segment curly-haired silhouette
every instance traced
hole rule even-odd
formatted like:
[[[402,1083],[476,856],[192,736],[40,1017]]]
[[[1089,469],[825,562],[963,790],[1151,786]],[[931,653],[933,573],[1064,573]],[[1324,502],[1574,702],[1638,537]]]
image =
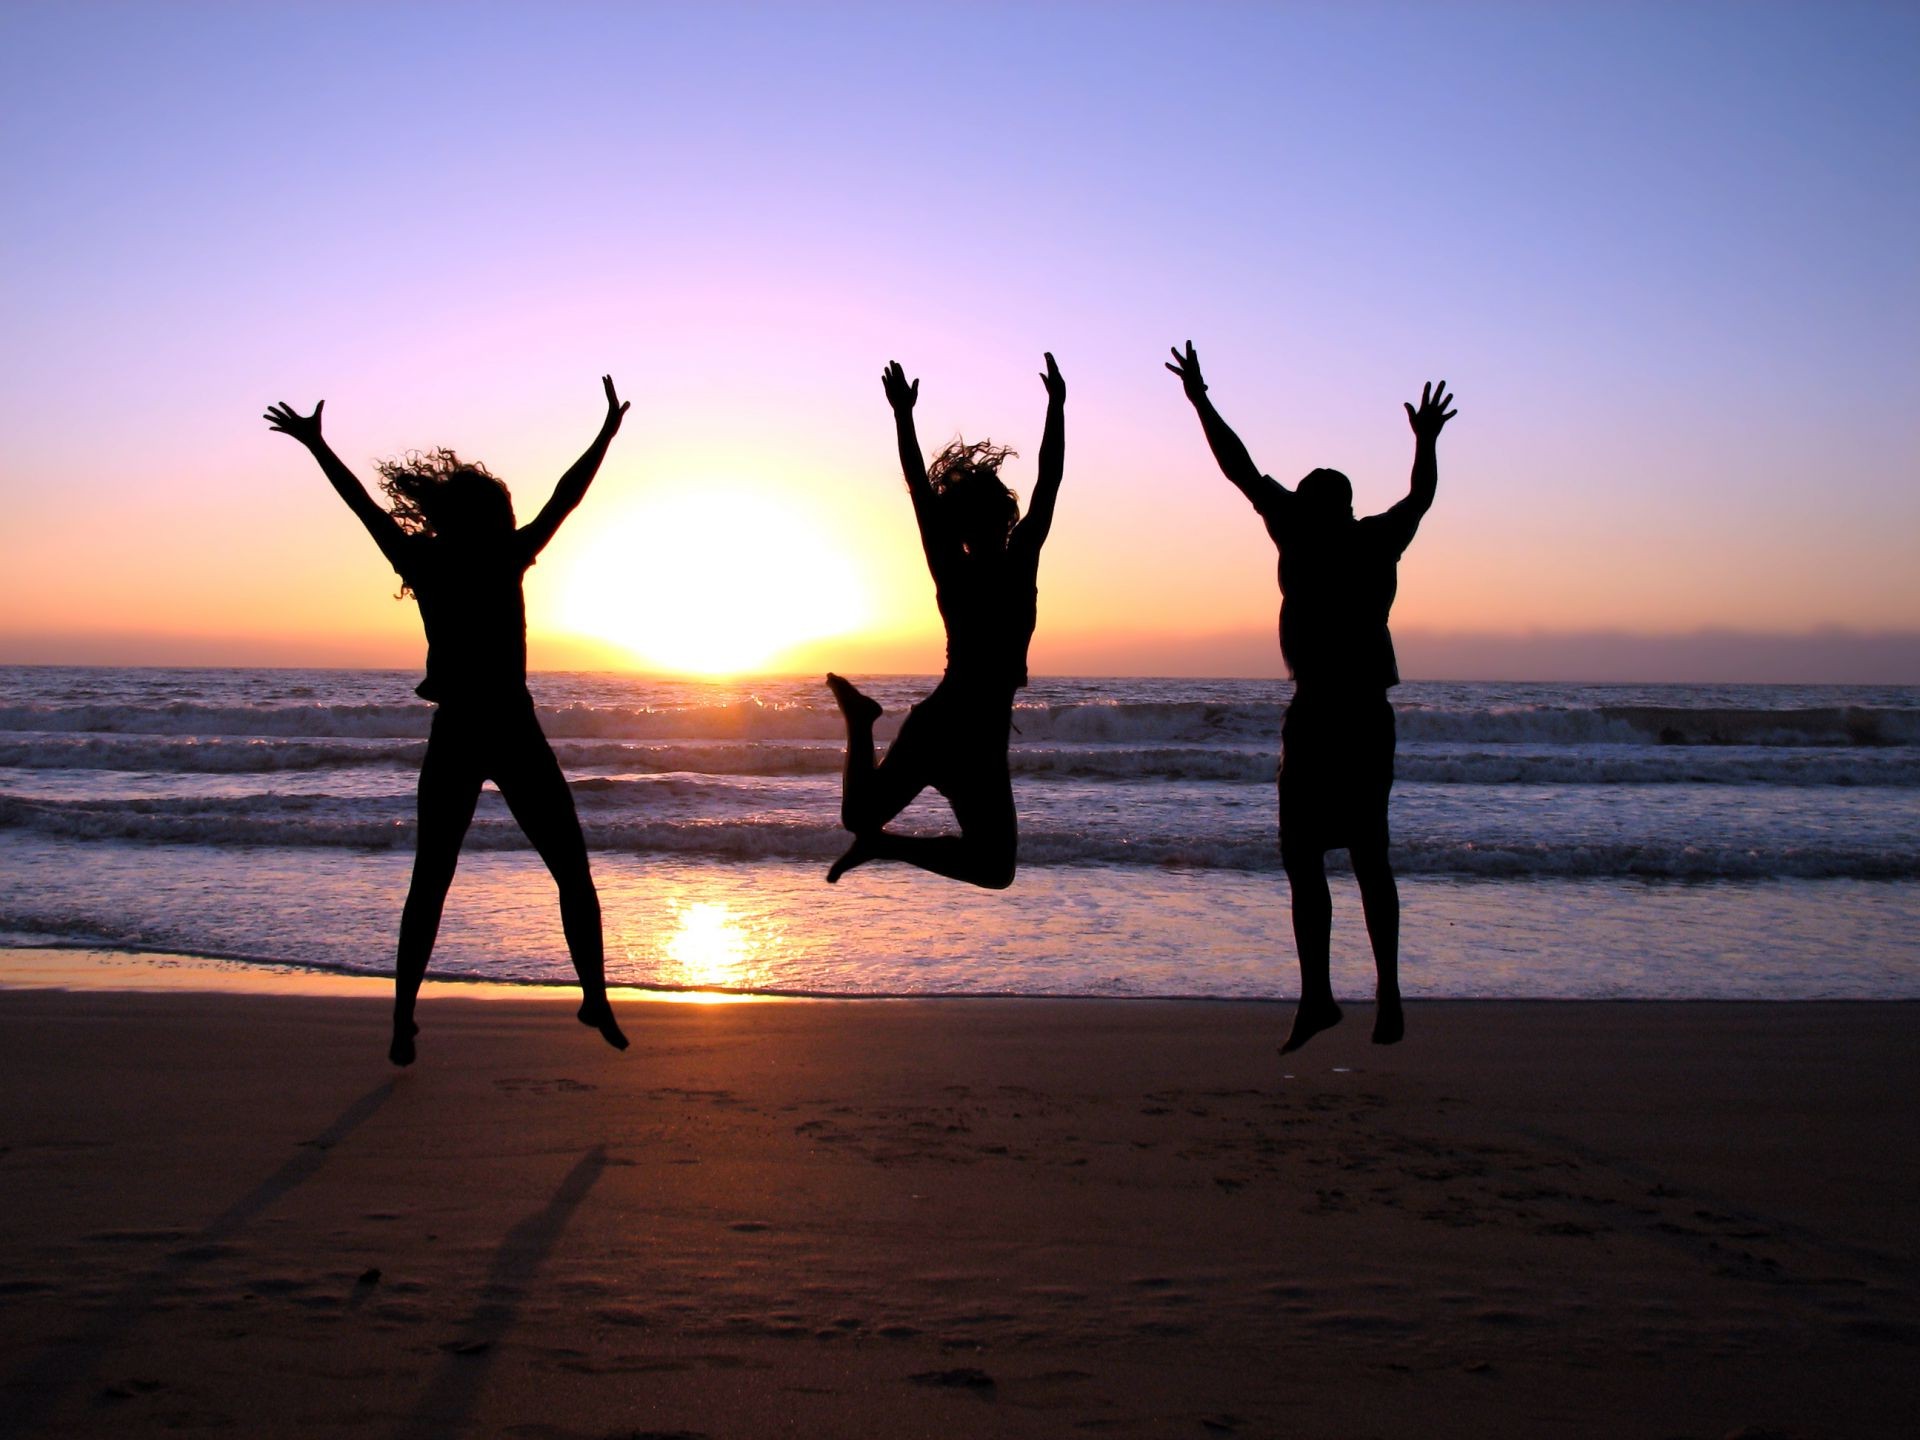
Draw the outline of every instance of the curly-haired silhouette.
[[[564,933],[584,997],[577,1016],[619,1050],[628,1047],[606,995],[600,907],[572,795],[539,723],[527,685],[523,576],[588,489],[628,408],[603,376],[607,410],[599,433],[531,523],[517,528],[509,491],[483,467],[442,448],[378,466],[393,510],[383,509],[325,442],[320,429],[324,400],[306,417],[280,402],[265,413],[271,428],[305,444],[341,498],[365,526],[418,603],[428,642],[426,676],[415,692],[436,705],[419,781],[415,864],[399,931],[391,1061],[404,1067],[415,1059],[415,1007],[463,840],[484,782],[491,778],[558,884]]]
[[[1010,886],[1016,870],[1017,824],[1007,763],[1013,695],[1027,683],[1027,650],[1037,619],[1037,564],[1050,528],[1063,471],[1065,384],[1050,352],[1042,380],[1049,397],[1036,486],[1025,518],[997,471],[1011,450],[985,443],[953,442],[927,465],[922,459],[912,414],[920,382],[908,382],[897,361],[883,371],[883,387],[895,416],[899,456],[947,635],[947,669],[932,694],[912,708],[883,760],[875,764],[873,729],[882,707],[837,674],[826,677],[845,718],[848,739],[841,821],[855,839],[827,873],[830,884],[858,865],[877,860],[897,861],[987,888]],[[948,799],[961,832],[956,836],[905,836],[883,828],[929,786]]]
[[[1293,1051],[1343,1018],[1329,982],[1331,900],[1323,864],[1326,850],[1346,847],[1359,889],[1377,971],[1375,1044],[1396,1044],[1405,1032],[1398,978],[1399,900],[1388,856],[1388,800],[1393,778],[1395,727],[1387,692],[1400,682],[1387,619],[1397,591],[1397,564],[1436,495],[1438,434],[1453,414],[1444,381],[1424,387],[1419,407],[1404,405],[1417,442],[1408,495],[1381,514],[1355,519],[1350,481],[1341,472],[1316,468],[1291,491],[1257,469],[1245,447],[1211,404],[1192,342],[1165,367],[1180,377],[1221,470],[1254,505],[1279,551],[1280,644],[1296,689],[1283,721],[1279,794],[1281,855],[1290,884],[1292,917],[1301,975],[1300,1001],[1282,1054]]]

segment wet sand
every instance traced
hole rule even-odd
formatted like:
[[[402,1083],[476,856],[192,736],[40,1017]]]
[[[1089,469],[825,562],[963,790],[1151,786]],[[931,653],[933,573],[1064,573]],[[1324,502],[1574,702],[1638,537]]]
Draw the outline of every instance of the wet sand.
[[[1411,1008],[1409,1042],[1391,1051],[1367,1045],[1368,1008],[1283,1062],[1286,1006],[1217,1002],[1002,1001],[625,1004],[630,1053],[608,1051],[559,998],[428,997],[418,1066],[390,1070],[378,994],[291,995],[0,990],[0,1431],[32,1435],[675,1436],[1893,1436],[1920,1428],[1916,1006],[1909,1004],[1426,1003]]]

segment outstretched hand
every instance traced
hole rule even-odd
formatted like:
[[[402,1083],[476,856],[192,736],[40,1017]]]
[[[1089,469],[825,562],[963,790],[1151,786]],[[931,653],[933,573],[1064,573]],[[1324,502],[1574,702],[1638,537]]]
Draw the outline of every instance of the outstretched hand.
[[[1047,371],[1040,375],[1052,405],[1063,405],[1066,397],[1066,385],[1051,352],[1045,352]]]
[[[1172,348],[1173,360],[1164,366],[1181,379],[1186,397],[1191,403],[1198,404],[1208,389],[1203,379],[1196,351],[1191,341],[1187,341],[1184,355],[1177,347]]]
[[[1458,413],[1447,408],[1455,398],[1445,392],[1445,380],[1436,383],[1423,385],[1422,397],[1418,409],[1412,403],[1404,403],[1411,427],[1419,441],[1431,442],[1436,440],[1445,423]]]
[[[917,400],[919,380],[915,379],[909,384],[901,366],[896,360],[886,366],[882,374],[883,388],[889,403],[897,416],[911,411]]]
[[[607,401],[607,412],[603,427],[609,438],[619,429],[625,414],[630,407],[630,402],[621,402],[616,393],[615,387],[610,375],[603,375],[603,385]]]
[[[284,402],[271,405],[264,415],[272,430],[286,434],[310,447],[321,441],[321,416],[325,400],[320,400],[310,416],[301,416]]]

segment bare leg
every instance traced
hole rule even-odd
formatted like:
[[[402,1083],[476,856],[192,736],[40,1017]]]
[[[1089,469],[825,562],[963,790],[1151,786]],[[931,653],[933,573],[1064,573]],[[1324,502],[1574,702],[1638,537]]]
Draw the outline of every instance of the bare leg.
[[[901,836],[882,831],[875,838],[879,858],[894,860],[987,889],[1005,889],[1012,884],[1016,871],[1018,839],[1016,813],[1004,750],[982,750],[975,765],[959,780],[949,780],[942,789],[952,807],[961,833],[957,836]]]
[[[482,782],[457,743],[443,738],[430,741],[418,784],[416,851],[411,883],[403,910],[396,959],[396,981],[390,1061],[400,1067],[412,1064],[416,1056],[414,1038],[419,1030],[414,1018],[417,996],[427,968],[464,836],[470,824]]]
[[[1289,1036],[1281,1048],[1282,1055],[1298,1050],[1316,1034],[1341,1022],[1342,1014],[1331,992],[1330,971],[1331,899],[1325,873],[1323,852],[1283,852],[1283,861],[1290,883],[1292,921],[1301,976],[1300,997]]]
[[[843,805],[843,822],[856,832],[854,842],[827,873],[831,883],[851,869],[874,860],[896,861],[988,889],[1006,889],[1014,880],[1017,850],[1017,822],[1006,758],[1004,728],[995,736],[986,727],[1005,722],[962,711],[964,719],[955,724],[951,694],[915,708],[879,766],[871,766],[871,719],[865,709],[851,708],[856,701],[877,715],[879,707],[838,677],[829,677],[849,723],[848,780]],[[882,828],[928,785],[929,761],[935,752],[944,756],[942,790],[951,804],[961,833],[956,836],[902,836]],[[964,768],[955,773],[956,754],[968,758]],[[860,771],[862,754],[869,768]]]
[[[1376,1016],[1372,1042],[1384,1045],[1395,1044],[1404,1037],[1404,1016],[1398,981],[1398,946],[1400,913],[1396,882],[1384,850],[1370,849],[1350,851],[1353,869],[1359,886],[1367,927],[1376,965]]]
[[[964,833],[959,836],[902,836],[881,830],[860,838],[836,866],[839,872],[870,860],[890,860],[908,864],[927,871],[989,889],[1006,889],[1012,884],[1016,870],[1016,845],[1012,836],[995,836],[990,840]]]
[[[530,735],[519,737],[513,761],[495,778],[512,813],[541,856],[558,886],[564,933],[584,998],[576,1018],[599,1033],[614,1049],[625,1050],[630,1044],[614,1017],[606,991],[601,911],[577,814],[569,788],[548,743],[535,727]]]
[[[882,827],[904,809],[927,785],[920,760],[924,750],[919,739],[926,727],[910,714],[883,762],[875,764],[873,728],[883,709],[844,678],[831,672],[826,679],[843,714],[849,736],[843,778],[842,825],[854,834],[853,843],[828,870],[827,883],[835,883],[848,871],[882,856]]]
[[[882,707],[842,677],[829,672],[826,679],[842,712],[847,729],[847,752],[843,773],[842,826],[855,834],[876,827],[862,823],[871,807],[870,791],[875,767],[873,727],[882,714]]]

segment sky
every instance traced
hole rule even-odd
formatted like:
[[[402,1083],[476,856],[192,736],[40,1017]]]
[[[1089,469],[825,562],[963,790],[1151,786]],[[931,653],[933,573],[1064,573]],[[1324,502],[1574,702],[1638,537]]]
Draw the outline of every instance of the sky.
[[[449,444],[507,479],[526,518],[597,428],[605,372],[634,407],[593,490],[526,582],[535,667],[937,671],[941,635],[877,377],[890,358],[921,379],[921,441],[989,437],[1018,449],[1006,477],[1025,494],[1043,420],[1042,351],[1053,351],[1068,382],[1066,479],[1042,570],[1035,673],[1278,674],[1272,543],[1214,466],[1164,357],[1191,337],[1220,408],[1263,467],[1288,483],[1318,464],[1347,471],[1363,514],[1404,494],[1412,446],[1401,403],[1445,377],[1460,411],[1440,442],[1440,498],[1403,564],[1394,624],[1408,674],[1474,678],[1920,680],[1920,9],[1897,5],[805,5],[9,4],[0,31],[0,489],[12,542],[0,578],[0,662],[418,665],[419,621],[378,554],[301,450],[258,418],[268,402],[325,400],[331,444],[366,479],[379,458]]]

